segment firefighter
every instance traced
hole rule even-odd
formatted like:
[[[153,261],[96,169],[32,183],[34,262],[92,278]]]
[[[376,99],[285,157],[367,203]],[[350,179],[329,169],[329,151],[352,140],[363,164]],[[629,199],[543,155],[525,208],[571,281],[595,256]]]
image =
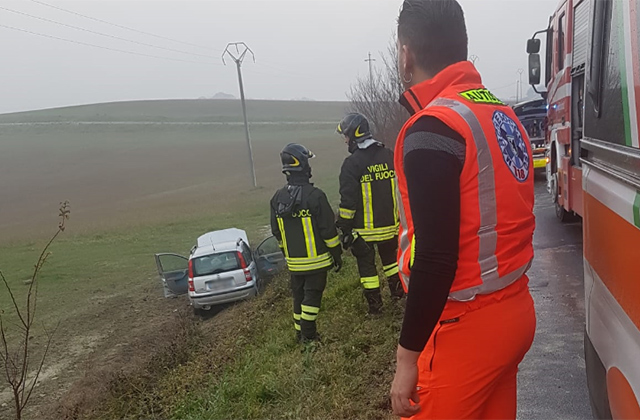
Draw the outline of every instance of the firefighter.
[[[337,225],[341,233],[341,241],[345,250],[349,248],[356,258],[361,282],[368,305],[369,314],[381,313],[382,303],[379,278],[376,266],[375,247],[378,250],[392,297],[398,299],[405,295],[398,275],[397,248],[398,217],[396,195],[396,183],[394,169],[393,152],[374,139],[370,131],[367,119],[361,114],[353,113],[346,116],[338,125],[337,132],[343,135],[351,155],[344,160],[339,178],[341,198]]]
[[[291,276],[291,287],[293,298],[293,315],[296,334],[299,341],[308,342],[320,340],[315,324],[320,310],[322,295],[326,285],[327,273],[333,266],[338,272],[342,265],[340,241],[334,224],[335,216],[324,192],[310,183],[311,171],[309,160],[315,156],[304,146],[297,144],[289,144],[281,152],[282,171],[287,176],[287,184],[275,193],[271,201],[271,227],[273,235],[277,238],[284,254]]]
[[[483,86],[480,75],[467,56],[468,41],[463,11],[457,0],[405,0],[398,19],[399,76],[406,90],[400,101],[412,115],[401,130],[395,147],[395,160],[400,196],[399,267],[402,280],[408,294],[397,354],[396,372],[391,391],[392,407],[397,415],[419,419],[515,419],[517,374],[519,364],[532,344],[536,321],[526,273],[533,259],[534,205],[534,172],[530,145],[525,131],[512,110]]]

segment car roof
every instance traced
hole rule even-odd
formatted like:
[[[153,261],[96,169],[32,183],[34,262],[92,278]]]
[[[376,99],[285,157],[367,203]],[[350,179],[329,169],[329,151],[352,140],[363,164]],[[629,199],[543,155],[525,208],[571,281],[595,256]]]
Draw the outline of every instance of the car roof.
[[[237,242],[225,242],[214,245],[207,245],[200,247],[196,247],[190,257],[195,258],[206,255],[210,255],[219,253],[232,252],[238,250],[238,246]]]
[[[209,232],[197,238],[197,245],[193,248],[191,256],[194,257],[216,253],[233,251],[237,250],[239,241],[242,241],[249,245],[248,239],[245,231],[237,228],[232,228],[223,230]]]

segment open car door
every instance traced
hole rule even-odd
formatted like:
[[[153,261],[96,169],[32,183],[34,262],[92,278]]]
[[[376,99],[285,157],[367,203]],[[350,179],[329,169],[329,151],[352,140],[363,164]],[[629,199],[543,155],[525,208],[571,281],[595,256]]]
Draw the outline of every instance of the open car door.
[[[256,249],[255,253],[255,257],[260,275],[263,276],[272,276],[282,271],[286,267],[285,258],[278,244],[277,240],[273,235],[263,241]]]
[[[163,253],[161,254],[156,254],[155,257],[157,268],[163,284],[165,297],[172,297],[185,294],[188,292],[188,258],[177,254]]]

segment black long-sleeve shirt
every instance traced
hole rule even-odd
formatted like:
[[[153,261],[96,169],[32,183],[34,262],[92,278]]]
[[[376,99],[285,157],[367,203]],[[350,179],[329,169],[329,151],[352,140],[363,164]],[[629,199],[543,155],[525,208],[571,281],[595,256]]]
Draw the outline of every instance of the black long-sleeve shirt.
[[[410,282],[405,313],[400,339],[400,345],[409,350],[422,351],[433,331],[443,311],[456,273],[459,248],[460,216],[460,176],[464,163],[466,145],[462,136],[435,117],[422,117],[406,131],[403,154],[404,168],[407,181],[409,199],[414,228],[415,256],[411,269]]]

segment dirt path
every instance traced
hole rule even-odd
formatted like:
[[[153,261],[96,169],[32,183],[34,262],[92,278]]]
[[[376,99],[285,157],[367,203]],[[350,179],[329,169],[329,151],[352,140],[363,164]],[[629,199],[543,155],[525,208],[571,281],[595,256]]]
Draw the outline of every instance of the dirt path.
[[[117,377],[145,366],[154,354],[154,349],[176,335],[191,315],[186,298],[164,299],[158,283],[129,290],[126,295],[115,295],[97,296],[98,303],[80,315],[65,322],[56,333],[56,337],[65,337],[66,341],[55,339],[26,413],[27,419],[74,419],[86,417],[101,401],[101,396]],[[13,405],[10,390],[0,390],[0,418],[11,418]]]

